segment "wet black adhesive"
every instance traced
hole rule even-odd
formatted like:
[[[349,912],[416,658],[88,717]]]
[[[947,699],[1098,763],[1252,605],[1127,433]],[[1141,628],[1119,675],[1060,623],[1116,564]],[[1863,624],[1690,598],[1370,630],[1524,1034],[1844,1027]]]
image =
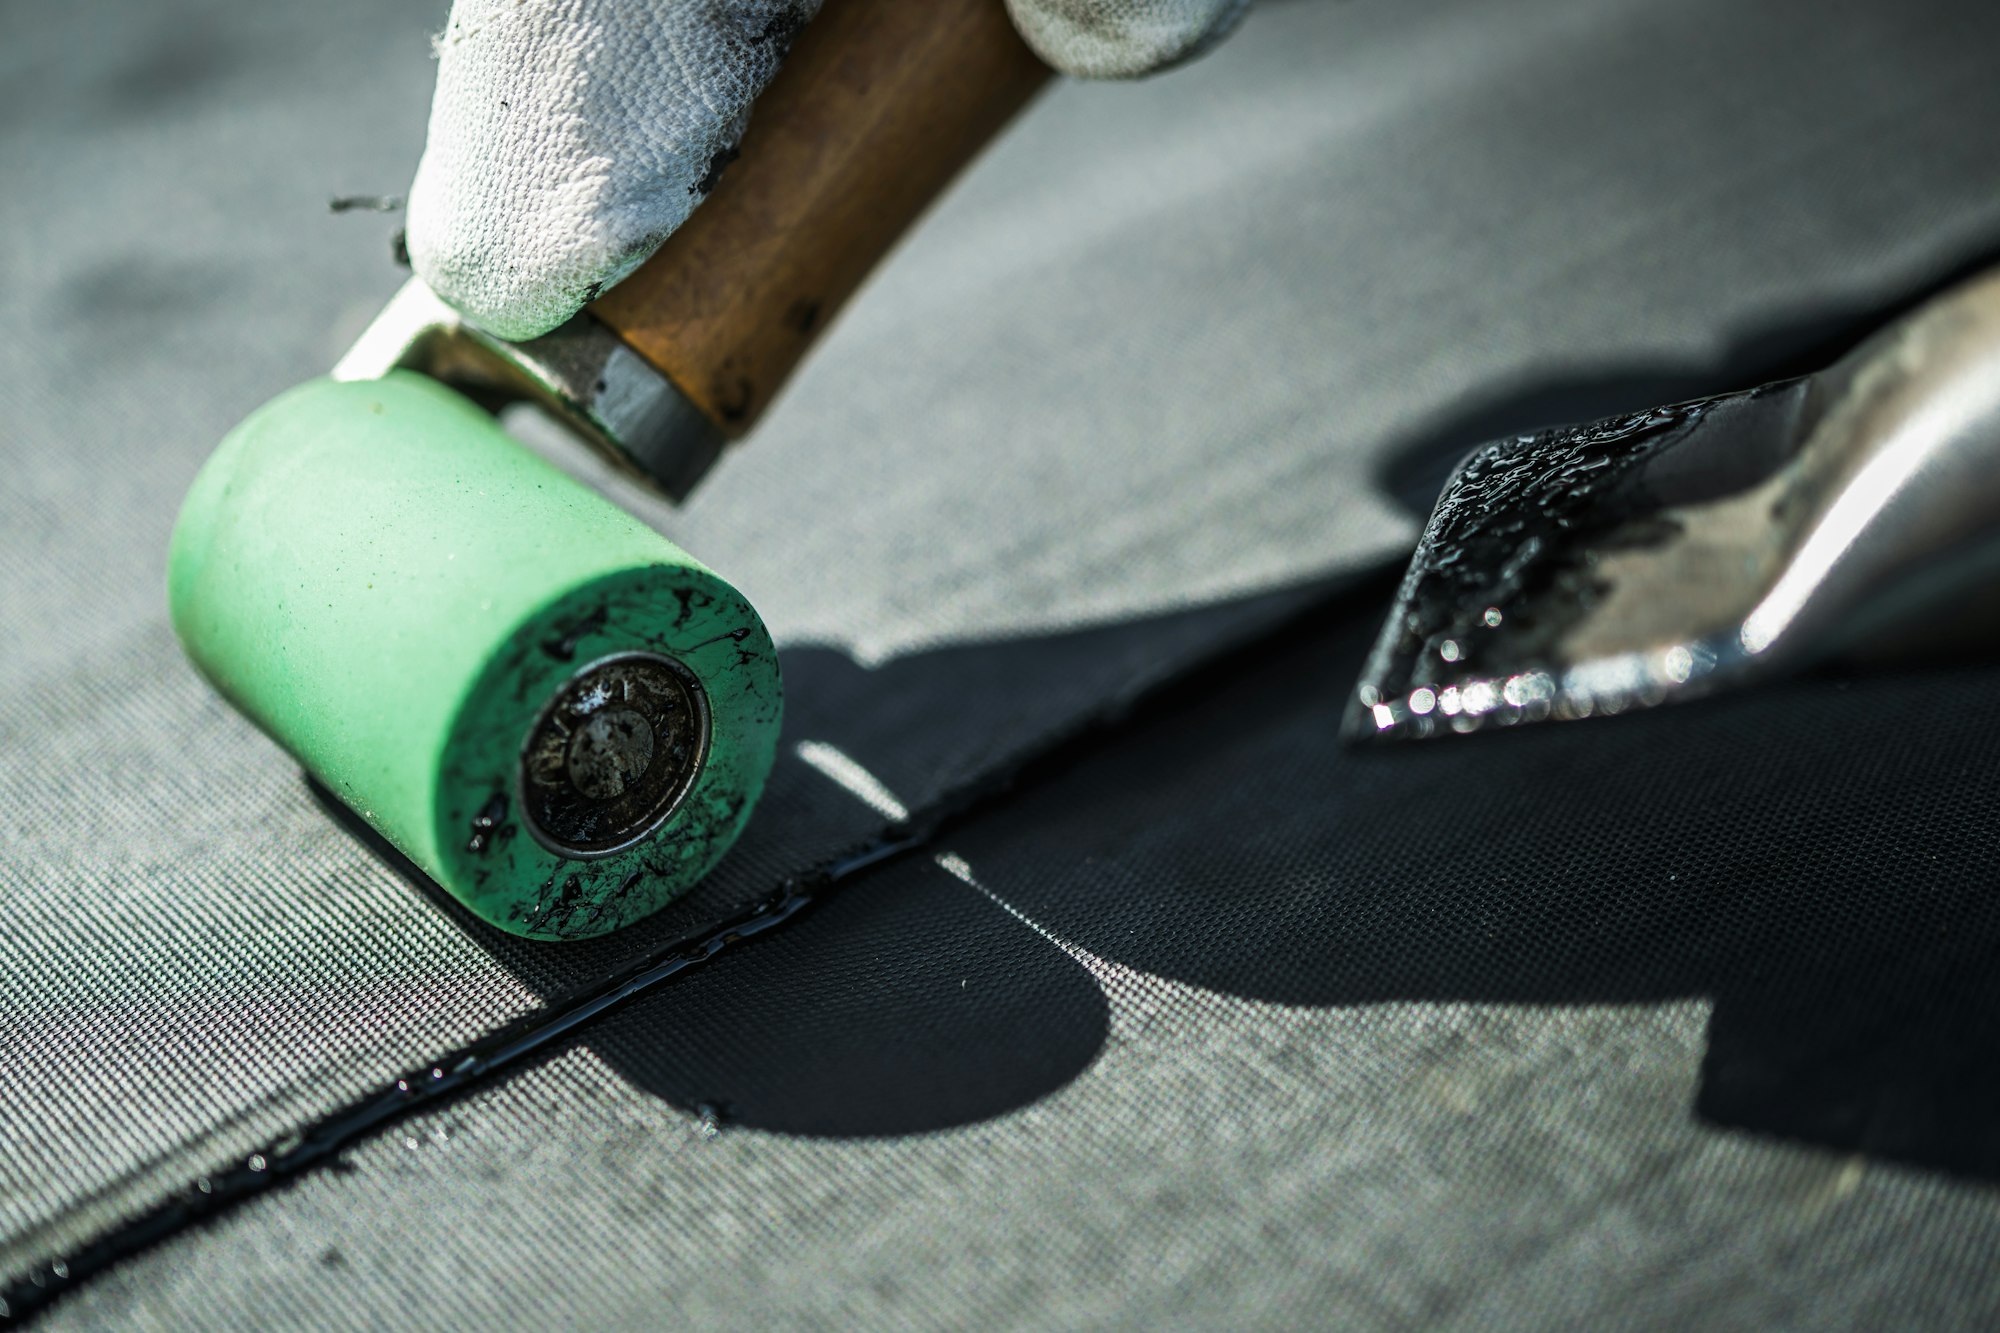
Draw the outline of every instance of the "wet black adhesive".
[[[1627,483],[1647,461],[1699,423],[1719,398],[1659,408],[1570,428],[1535,433],[1484,449],[1466,461],[1447,486],[1433,514],[1397,610],[1384,637],[1395,669],[1369,678],[1414,685],[1441,685],[1449,677],[1503,671],[1512,663],[1492,660],[1504,609],[1506,653],[1536,658],[1593,604],[1600,589],[1580,553],[1625,527],[1644,507]]]
[[[342,1152],[417,1110],[435,1108],[551,1050],[614,1008],[722,954],[782,927],[849,882],[876,868],[935,845],[941,836],[1028,786],[1061,772],[1116,737],[1168,711],[1200,701],[1223,679],[1256,665],[1276,641],[1358,599],[1378,604],[1390,586],[1385,578],[1347,575],[1320,585],[1291,612],[1255,634],[1219,645],[1184,670],[1055,734],[1021,762],[940,800],[920,815],[891,825],[858,849],[784,883],[760,901],[715,927],[649,954],[608,977],[418,1069],[244,1159],[239,1166],[198,1180],[72,1251],[41,1261],[0,1288],[0,1324],[25,1320],[96,1275],[315,1168],[341,1169]],[[698,1129],[705,1137],[720,1133],[733,1109],[717,1102],[698,1108]]]
[[[1548,682],[1566,636],[1599,605],[1609,588],[1599,571],[1603,555],[1664,547],[1681,535],[1674,507],[1697,505],[1739,493],[1769,476],[1795,453],[1815,409],[1817,379],[1795,379],[1499,441],[1468,456],[1444,487],[1346,717],[1344,734],[1355,740],[1431,734],[1441,721],[1408,702],[1422,693],[1435,698],[1455,731],[1476,730],[1488,714],[1501,724],[1548,715],[1550,702],[1539,686],[1498,702],[1511,677],[1536,675]],[[1474,687],[1488,693],[1483,709],[1461,716],[1453,700]]]

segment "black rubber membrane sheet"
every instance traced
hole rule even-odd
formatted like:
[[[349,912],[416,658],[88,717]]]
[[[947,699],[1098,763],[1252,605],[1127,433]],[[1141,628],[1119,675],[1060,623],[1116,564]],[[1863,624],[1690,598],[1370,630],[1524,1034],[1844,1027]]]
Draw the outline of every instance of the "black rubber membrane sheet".
[[[1986,1327],[2000,1302],[2000,897],[1999,669],[1973,661],[1819,676],[1705,705],[1380,752],[1342,749],[1336,720],[1431,494],[1451,459],[1489,436],[1752,384],[1806,362],[2000,245],[2000,11],[1979,3],[1273,0],[1212,58],[1140,85],[1057,86],[953,189],[847,311],[760,432],[677,511],[619,495],[750,595],[779,636],[790,704],[780,768],[745,840],[704,887],[642,927],[585,945],[531,945],[481,927],[370,838],[193,676],[164,621],[163,552],[178,498],[216,439],[261,400],[326,369],[398,284],[391,213],[328,210],[332,195],[400,193],[420,150],[441,4],[172,1],[0,8],[0,1285],[49,1327],[723,1326]],[[755,935],[695,964],[696,944],[741,918]],[[440,1095],[394,1093],[474,1054]]]

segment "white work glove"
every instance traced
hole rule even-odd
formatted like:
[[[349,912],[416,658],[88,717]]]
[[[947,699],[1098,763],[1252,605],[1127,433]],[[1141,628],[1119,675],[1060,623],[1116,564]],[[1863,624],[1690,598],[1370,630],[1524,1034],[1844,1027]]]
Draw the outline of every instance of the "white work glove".
[[[535,336],[561,323],[645,260],[700,202],[744,131],[753,101],[776,71],[794,35],[819,10],[820,0],[455,0],[446,29],[435,41],[440,68],[426,147],[410,194],[407,239],[412,267],[433,289],[484,328],[511,340]],[[1238,21],[1250,0],[1005,0],[1028,44],[1057,70],[1086,77],[1136,77],[1193,57],[1220,40]]]

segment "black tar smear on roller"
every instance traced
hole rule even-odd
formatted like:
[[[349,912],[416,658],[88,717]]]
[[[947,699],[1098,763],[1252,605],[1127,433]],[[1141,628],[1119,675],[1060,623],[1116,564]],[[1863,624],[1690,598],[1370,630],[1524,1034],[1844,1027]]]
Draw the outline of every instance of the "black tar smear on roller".
[[[206,1176],[70,1252],[38,1263],[0,1288],[0,1323],[19,1324],[93,1277],[123,1261],[319,1167],[337,1164],[342,1151],[420,1109],[433,1108],[541,1055],[621,1004],[787,924],[855,877],[934,844],[941,836],[1021,789],[1067,767],[1151,717],[1212,690],[1217,682],[1251,665],[1283,638],[1353,596],[1381,601],[1390,585],[1382,578],[1343,576],[1330,581],[1265,630],[1223,645],[1170,679],[1061,731],[1015,766],[943,799],[918,818],[891,825],[863,847],[785,882],[772,894],[718,925],[637,960],[608,978],[406,1075],[250,1156],[232,1170]],[[697,1110],[703,1134],[711,1137],[727,1116],[727,1109],[703,1103]]]

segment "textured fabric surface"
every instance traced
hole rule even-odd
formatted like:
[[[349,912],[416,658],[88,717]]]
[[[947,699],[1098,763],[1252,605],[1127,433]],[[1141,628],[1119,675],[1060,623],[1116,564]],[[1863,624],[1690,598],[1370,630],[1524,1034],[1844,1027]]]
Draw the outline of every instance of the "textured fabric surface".
[[[793,728],[771,794],[740,849],[702,892],[630,936],[559,950],[495,939],[407,877],[308,792],[292,765],[198,685],[166,632],[159,578],[173,507],[212,442],[259,401],[325,368],[395,286],[386,218],[325,212],[327,195],[396,189],[415,161],[432,74],[424,39],[443,17],[396,4],[272,8],[194,0],[168,7],[77,4],[9,15],[0,53],[0,384],[8,467],[0,483],[0,907],[14,924],[0,953],[0,1268],[62,1251],[171,1187],[259,1148],[305,1120],[700,923],[879,829],[888,816],[856,795],[842,755],[911,808],[981,784],[1047,739],[1283,614],[1301,586],[1393,558],[1414,529],[1377,482],[1492,431],[1658,401],[1662,383],[1722,389],[1838,312],[1906,292],[2000,237],[1987,8],[1602,4],[1269,5],[1208,60],[1139,86],[1063,86],[1030,112],[860,296],[752,442],[682,511],[644,510],[757,603],[784,650]],[[1271,1142],[1264,1166],[1158,1182],[1164,1198],[1221,1193],[1247,1244],[1317,1184],[1277,1174],[1315,1141]],[[1025,1083],[1066,1096],[1119,1065],[1088,1057],[1094,1039],[1039,1027],[1033,1078],[976,1080],[941,1119],[960,1124],[1019,1105]],[[525,1214],[603,1182],[561,1178],[563,1120],[504,1120],[494,1133],[545,1140],[546,1179],[524,1165],[495,1206]],[[1646,996],[1411,996],[1399,1014],[1415,1033],[1494,1017],[1489,1002],[1621,1004]],[[1552,1122],[1582,1113],[1536,1073],[1574,1048],[1532,1024],[1478,1052],[1548,1093]],[[591,1084],[644,1109],[632,1132],[643,1147],[684,1122],[614,1068]],[[1008,1174],[972,1149],[1014,1118],[913,1149],[987,1180]],[[1247,1007],[1216,1042],[1283,1049],[1287,1021]],[[1035,1254],[1028,1218],[971,1247],[1018,1274]],[[780,1184],[846,1163],[816,1146],[773,1167]],[[1324,1101],[1285,1106],[1278,1126],[1339,1121],[1333,1082]],[[1591,1161],[1612,1180],[1646,1145],[1612,1137]],[[1704,986],[1669,1000],[1685,1060]],[[1372,1009],[1314,1010],[1312,1022],[1368,1030]],[[1106,1195],[1097,1227],[1132,1226],[1131,1195]],[[873,1111],[802,1123],[811,1132],[853,1132]],[[829,1176],[822,1188],[867,1200],[877,1184]],[[1649,1115],[1675,1111],[1643,1080],[1631,1094]],[[1152,1083],[1110,1091],[1144,1104]]]
[[[953,834],[936,853],[860,879],[785,931],[614,1014],[572,1050],[456,1107],[412,1120],[326,1173],[127,1267],[58,1311],[55,1327],[253,1326],[278,1307],[314,1325],[365,1326],[413,1312],[470,1326],[842,1325],[1439,1328],[1987,1328],[1998,1313],[2000,983],[1993,755],[2000,742],[2000,668],[1935,670],[1817,681],[1636,717],[1359,753],[1330,742],[1379,612],[1379,593],[1328,611],[1325,627],[1186,692],[1118,742]]]

